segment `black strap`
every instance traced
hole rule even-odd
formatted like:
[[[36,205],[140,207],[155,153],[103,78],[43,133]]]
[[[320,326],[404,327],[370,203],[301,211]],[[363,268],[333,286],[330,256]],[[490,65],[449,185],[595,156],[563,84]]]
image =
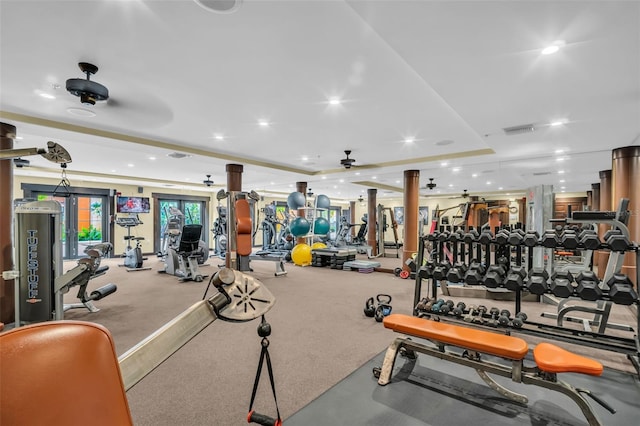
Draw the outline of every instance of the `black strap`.
[[[261,345],[262,347],[261,354],[253,387],[249,409],[249,413],[251,413],[260,379],[264,360],[266,359],[266,363],[275,404],[277,416],[277,420],[281,422],[281,418],[277,401],[277,399],[274,378],[272,366],[268,349],[269,344],[269,340],[265,337],[262,338]]]

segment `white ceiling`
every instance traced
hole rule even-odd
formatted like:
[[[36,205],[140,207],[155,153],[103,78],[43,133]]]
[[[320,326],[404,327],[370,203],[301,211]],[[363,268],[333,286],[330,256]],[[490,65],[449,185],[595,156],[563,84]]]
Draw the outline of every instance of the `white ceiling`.
[[[64,1],[0,0],[0,119],[17,127],[19,137],[14,147],[44,147],[50,139],[69,149],[74,161],[68,167],[69,179],[142,184],[147,186],[192,185],[200,189],[207,173],[216,184],[214,190],[226,185],[225,164],[244,164],[243,189],[287,195],[299,181],[332,198],[350,200],[378,185],[381,195],[401,195],[404,170],[420,170],[421,188],[434,177],[437,189],[421,189],[421,194],[512,193],[540,184],[552,184],[557,191],[584,192],[599,181],[598,171],[611,168],[611,149],[640,144],[640,1],[341,1],[289,1],[245,0],[233,14],[207,11],[193,0],[117,0]],[[77,62],[92,62],[100,68],[92,79],[108,87],[111,99],[88,108],[64,89],[67,78],[83,78]],[[39,157],[30,157],[32,167],[16,170],[17,174],[60,176],[57,166]],[[502,128],[536,123],[536,132],[506,136]],[[345,149],[351,149],[357,166],[345,171],[340,165]],[[541,49],[559,39],[566,43],[557,54],[541,55]],[[70,115],[68,107],[94,110],[96,117]],[[166,157],[173,150],[192,155],[182,160]],[[344,103],[330,106],[328,100],[337,95]],[[566,118],[566,125],[550,126],[549,122]],[[270,120],[270,128],[259,127],[258,119]],[[54,95],[55,99],[41,98],[42,92]],[[213,138],[223,133],[224,142]]]

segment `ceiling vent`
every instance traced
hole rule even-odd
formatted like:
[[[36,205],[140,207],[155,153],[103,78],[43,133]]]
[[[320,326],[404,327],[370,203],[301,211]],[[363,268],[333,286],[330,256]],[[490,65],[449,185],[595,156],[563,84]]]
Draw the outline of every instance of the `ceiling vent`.
[[[536,176],[542,176],[549,175],[552,173],[548,171],[544,171],[546,172],[535,172],[531,175]]]
[[[523,124],[525,125],[521,125],[503,128],[504,133],[508,136],[522,134],[529,133],[533,132],[537,130],[537,128],[535,124]]]
[[[187,154],[182,153],[178,152],[174,152],[167,154],[167,156],[172,158],[179,159],[180,159],[188,157],[190,156]]]

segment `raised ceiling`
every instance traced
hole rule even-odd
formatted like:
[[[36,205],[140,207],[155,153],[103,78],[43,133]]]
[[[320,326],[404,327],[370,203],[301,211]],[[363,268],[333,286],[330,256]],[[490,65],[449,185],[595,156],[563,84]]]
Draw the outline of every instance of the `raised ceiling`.
[[[302,180],[317,193],[344,200],[354,200],[368,188],[377,187],[382,195],[401,196],[404,170],[419,170],[423,195],[513,193],[540,184],[552,184],[557,192],[583,192],[599,181],[598,172],[611,168],[611,149],[640,144],[640,2],[621,1],[341,1],[288,1],[244,0],[230,13],[214,13],[192,0],[154,1],[22,1],[0,0],[0,120],[18,127],[17,147],[45,146],[52,139],[67,148],[74,159],[67,169],[72,184],[95,179],[117,188],[118,183],[187,187],[212,191],[200,183],[210,174],[215,190],[226,184],[225,164],[244,164],[243,189],[286,195]],[[111,99],[87,107],[64,89],[67,78],[84,78],[77,62],[91,62],[100,68],[91,79],[108,87]],[[16,169],[17,174],[54,177],[60,174],[56,165],[31,156],[31,168]],[[356,164],[348,171],[339,165],[348,148]],[[532,124],[536,131],[506,133],[503,129]],[[544,56],[541,49],[562,40],[559,52]],[[174,151],[190,155],[180,160],[167,156]],[[438,184],[433,191],[424,187],[430,177]],[[268,120],[269,127],[259,126],[258,120]]]

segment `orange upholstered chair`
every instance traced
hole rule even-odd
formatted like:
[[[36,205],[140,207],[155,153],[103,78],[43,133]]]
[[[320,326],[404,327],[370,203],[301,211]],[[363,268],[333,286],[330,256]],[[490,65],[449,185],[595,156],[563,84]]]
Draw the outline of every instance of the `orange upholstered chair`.
[[[0,425],[132,425],[132,421],[112,337],[106,328],[94,323],[75,321],[53,321],[29,325],[0,333]]]

